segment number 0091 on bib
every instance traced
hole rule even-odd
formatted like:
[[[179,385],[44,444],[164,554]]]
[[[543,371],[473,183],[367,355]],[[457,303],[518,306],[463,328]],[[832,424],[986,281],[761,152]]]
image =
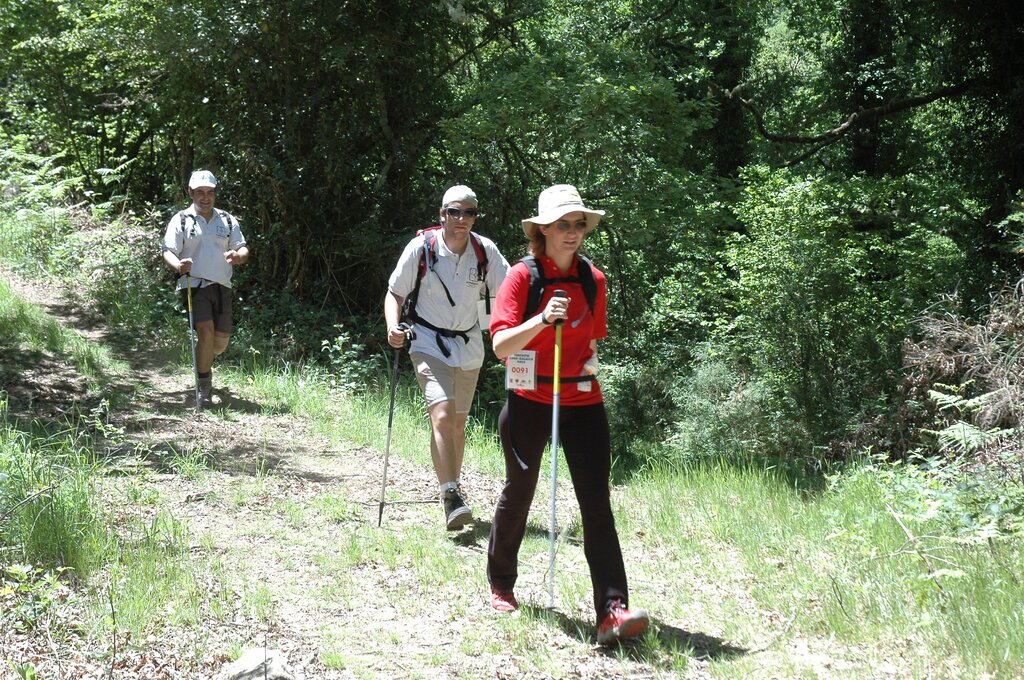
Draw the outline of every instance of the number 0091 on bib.
[[[506,362],[506,389],[536,390],[536,351],[530,350],[521,350],[510,355]]]

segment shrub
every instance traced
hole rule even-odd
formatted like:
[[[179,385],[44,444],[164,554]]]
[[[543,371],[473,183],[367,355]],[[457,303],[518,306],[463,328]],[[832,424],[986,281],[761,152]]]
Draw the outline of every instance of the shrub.
[[[683,452],[684,456],[719,457],[736,460],[758,454],[762,442],[786,439],[779,434],[770,434],[771,429],[783,426],[770,410],[765,386],[756,380],[741,374],[738,369],[710,346],[704,346],[697,352],[691,374],[679,380],[679,385],[673,392],[676,417],[670,442]]]
[[[989,527],[993,530],[1020,535],[1024,529],[1024,363],[1019,352],[1024,343],[1024,290],[1020,284],[995,293],[985,308],[965,313],[959,295],[947,295],[914,323],[919,337],[904,344],[905,377],[898,392],[898,402],[887,417],[865,424],[859,439],[883,441],[886,454],[921,463],[918,467],[941,479],[950,500],[942,505],[958,527]]]
[[[735,207],[748,232],[736,236],[728,252],[729,264],[738,274],[734,282],[734,322],[718,331],[719,343],[730,348],[730,359],[756,377],[766,390],[766,405],[797,426],[783,432],[806,431],[809,440],[799,447],[802,451],[840,439],[865,406],[895,387],[902,339],[909,333],[912,317],[931,300],[935,290],[950,290],[964,256],[951,240],[938,234],[917,203],[927,204],[930,195],[911,178],[895,180],[857,177],[838,182],[826,178],[797,176],[792,172],[754,168],[747,172],[746,198]]]
[[[920,424],[912,433],[907,447],[929,450],[948,458],[960,459],[977,473],[981,471],[1008,481],[1024,478],[1024,361],[1019,350],[1024,344],[1024,284],[1024,279],[1014,287],[1007,287],[993,295],[988,306],[975,321],[953,311],[959,307],[958,297],[951,296],[919,320],[920,338],[905,345],[907,377],[904,383],[904,412],[916,410]]]
[[[653,361],[647,364],[629,363],[618,364],[602,363],[598,374],[609,420],[613,456],[620,459],[618,464],[623,472],[641,470],[650,455],[647,450],[652,442],[662,441],[672,412],[672,402],[670,393],[672,377],[659,362]]]
[[[369,351],[366,345],[354,339],[353,334],[345,324],[337,323],[334,327],[336,334],[332,339],[322,340],[321,359],[329,368],[331,375],[329,379],[330,385],[346,392],[355,392],[367,389],[382,372],[382,355],[369,355]]]

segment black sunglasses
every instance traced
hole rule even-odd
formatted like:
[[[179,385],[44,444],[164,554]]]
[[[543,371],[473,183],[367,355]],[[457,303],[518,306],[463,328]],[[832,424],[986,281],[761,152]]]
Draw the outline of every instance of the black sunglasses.
[[[463,210],[463,209],[452,207],[446,207],[444,210],[447,216],[458,219],[463,217],[470,218],[476,218],[479,214],[478,210],[474,209]]]
[[[578,231],[586,231],[587,227],[587,222],[584,220],[580,220],[572,223],[563,220],[555,222],[554,225],[559,231],[567,232],[571,229]]]

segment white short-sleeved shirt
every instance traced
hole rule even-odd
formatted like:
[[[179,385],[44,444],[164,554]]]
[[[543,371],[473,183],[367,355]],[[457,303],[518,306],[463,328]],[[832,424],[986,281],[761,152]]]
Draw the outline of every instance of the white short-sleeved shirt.
[[[175,214],[168,223],[164,239],[163,250],[173,252],[179,259],[192,258],[191,278],[193,287],[201,287],[215,282],[230,288],[233,266],[224,259],[224,253],[247,245],[236,218],[225,211],[214,209],[212,219],[208,221],[197,213],[194,204],[187,209]],[[177,289],[185,289],[186,279],[184,275],[178,278]]]
[[[436,332],[419,324],[415,325],[415,338],[410,345],[410,352],[417,352],[438,358],[448,365],[466,370],[475,370],[483,364],[484,348],[478,317],[478,301],[483,298],[484,284],[479,275],[479,265],[474,246],[470,241],[461,255],[448,249],[443,237],[443,229],[438,229],[416,237],[407,244],[388,282],[389,291],[404,299],[414,290],[418,273],[420,255],[426,238],[436,233],[437,251],[433,269],[426,273],[421,283],[416,309],[416,315],[438,328],[467,332],[469,341],[465,343],[461,337],[439,339],[450,351],[450,357],[445,357],[439,346]],[[488,260],[486,280],[491,296],[495,296],[509,268],[508,263],[493,242],[484,236],[479,238]],[[449,302],[442,281],[451,295],[454,305]]]

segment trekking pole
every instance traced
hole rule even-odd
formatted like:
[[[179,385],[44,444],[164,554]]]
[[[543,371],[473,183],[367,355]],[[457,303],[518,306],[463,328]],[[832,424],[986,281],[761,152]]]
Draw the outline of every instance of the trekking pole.
[[[190,340],[192,355],[192,361],[195,385],[195,414],[198,415],[201,410],[200,390],[196,350],[197,346],[197,342],[194,325],[190,274],[186,273],[187,304],[190,335]]]
[[[549,558],[548,581],[549,608],[554,609],[554,586],[556,535],[556,507],[559,423],[560,391],[560,373],[563,319],[558,319],[555,323],[555,337],[553,379],[551,464],[551,490],[549,536]],[[566,298],[566,291],[559,289],[553,292],[553,298]]]
[[[382,485],[379,505],[378,520],[378,527],[381,526],[387,480],[388,465],[397,385],[398,369],[401,350],[405,347],[403,342],[403,348],[394,348],[393,365],[390,388],[390,398],[384,462],[383,466]],[[410,328],[408,324],[402,323],[398,326],[406,335],[407,340],[410,336]]]

